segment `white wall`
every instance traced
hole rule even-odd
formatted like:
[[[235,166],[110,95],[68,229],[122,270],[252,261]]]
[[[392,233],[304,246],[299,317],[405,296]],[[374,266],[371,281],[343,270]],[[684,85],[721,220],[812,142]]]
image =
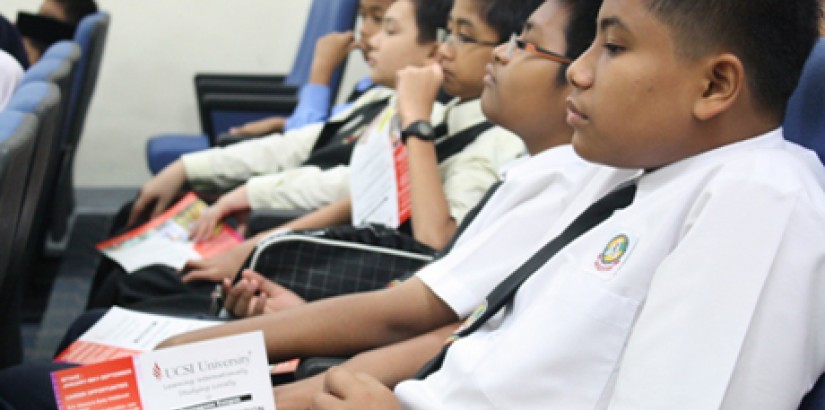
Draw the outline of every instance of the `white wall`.
[[[149,176],[145,161],[145,140],[152,135],[171,132],[196,133],[200,129],[195,103],[193,77],[196,72],[283,73],[290,69],[311,0],[98,0],[98,4],[113,16],[96,91],[91,104],[75,165],[75,184],[79,187],[124,187],[141,185]],[[12,21],[19,10],[35,11],[41,0],[3,0],[0,4],[0,12]],[[348,71],[346,82],[352,83],[351,77],[365,72],[362,66]]]

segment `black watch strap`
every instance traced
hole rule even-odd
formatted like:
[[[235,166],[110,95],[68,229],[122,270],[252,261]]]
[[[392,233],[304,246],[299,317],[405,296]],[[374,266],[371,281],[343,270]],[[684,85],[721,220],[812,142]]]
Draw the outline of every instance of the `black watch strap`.
[[[434,129],[430,122],[425,120],[417,120],[408,125],[401,133],[401,141],[406,144],[408,138],[411,136],[424,141],[434,141],[437,137]]]

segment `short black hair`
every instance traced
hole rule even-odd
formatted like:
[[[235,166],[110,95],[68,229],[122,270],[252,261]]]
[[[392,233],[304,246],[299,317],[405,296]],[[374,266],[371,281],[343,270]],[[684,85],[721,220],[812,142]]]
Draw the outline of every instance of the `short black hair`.
[[[498,35],[498,42],[503,43],[507,41],[513,33],[519,33],[530,16],[545,0],[475,0],[481,19],[495,31]]]
[[[745,68],[748,84],[753,93],[757,106],[782,119],[788,99],[796,87],[804,65],[818,37],[818,25],[822,12],[818,0],[647,0],[648,9],[670,28],[673,41],[680,55],[688,59],[695,59],[713,52],[727,51],[737,56]]]
[[[59,5],[63,9],[67,19],[66,23],[76,26],[83,18],[98,11],[98,6],[94,0],[51,0]]]
[[[415,9],[415,18],[418,30],[418,42],[422,44],[436,42],[438,29],[446,27],[448,18],[453,2],[452,0],[408,0],[412,2]]]
[[[572,60],[576,59],[588,49],[594,40],[596,35],[598,14],[602,4],[602,0],[546,0],[549,1],[557,1],[563,6],[569,9],[570,13],[569,19],[564,31],[566,48],[565,55]],[[564,64],[558,74],[557,79],[557,84],[562,85],[567,83],[566,71],[570,64]]]

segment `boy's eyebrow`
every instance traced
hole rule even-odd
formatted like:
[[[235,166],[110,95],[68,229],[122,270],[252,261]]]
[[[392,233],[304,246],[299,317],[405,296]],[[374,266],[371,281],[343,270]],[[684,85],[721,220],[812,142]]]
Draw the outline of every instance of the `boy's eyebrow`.
[[[454,20],[453,21],[456,26],[456,28],[463,27],[461,26],[466,27],[473,28],[475,25],[470,20],[463,18],[459,18]]]
[[[599,25],[599,30],[604,31],[612,27],[618,28],[628,32],[631,32],[626,25],[617,17],[605,17],[600,20]]]

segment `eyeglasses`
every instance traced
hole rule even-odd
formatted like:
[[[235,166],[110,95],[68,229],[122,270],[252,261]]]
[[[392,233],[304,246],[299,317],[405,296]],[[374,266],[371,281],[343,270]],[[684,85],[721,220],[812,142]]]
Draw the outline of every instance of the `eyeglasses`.
[[[467,44],[472,44],[482,46],[495,47],[499,45],[499,43],[495,42],[482,41],[472,37],[459,33],[454,33],[450,30],[445,28],[439,28],[437,31],[437,36],[440,43],[448,43],[457,48],[459,48]]]
[[[532,43],[529,43],[519,39],[517,35],[513,33],[509,41],[505,53],[506,58],[510,58],[516,49],[524,50],[536,56],[549,60],[563,64],[569,64],[573,62],[573,60],[560,54],[547,50],[541,48]]]

